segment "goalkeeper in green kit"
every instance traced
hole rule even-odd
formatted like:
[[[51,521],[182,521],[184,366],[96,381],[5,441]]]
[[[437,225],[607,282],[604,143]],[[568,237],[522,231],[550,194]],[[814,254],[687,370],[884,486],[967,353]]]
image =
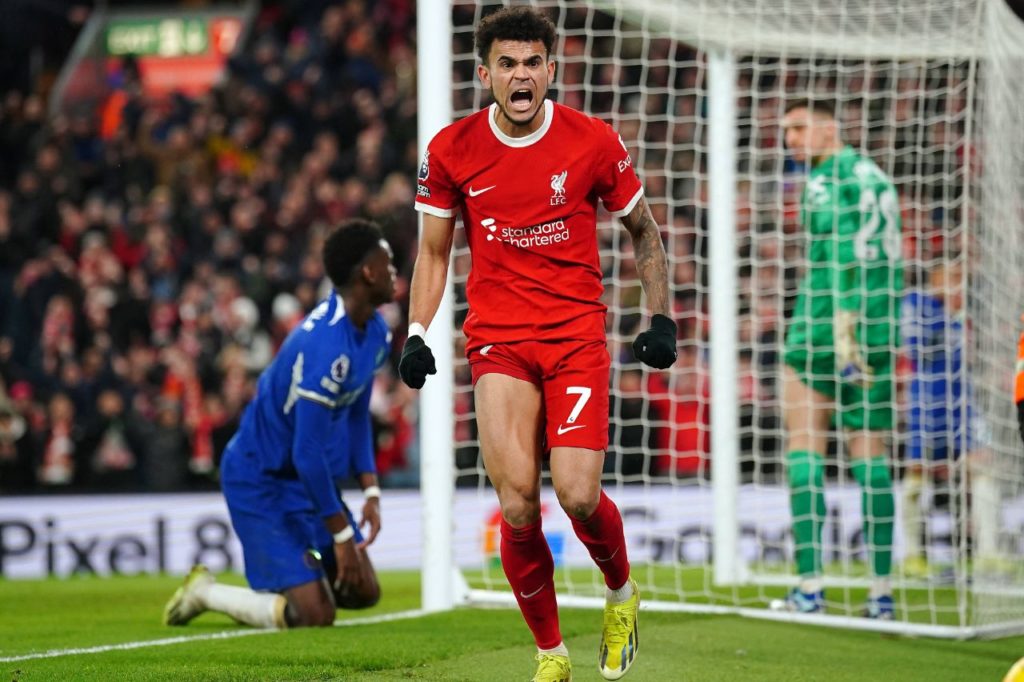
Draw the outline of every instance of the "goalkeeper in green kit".
[[[893,427],[895,411],[894,376],[902,282],[899,200],[892,182],[875,163],[841,142],[833,106],[819,101],[803,100],[789,103],[783,122],[786,144],[795,159],[811,169],[801,200],[801,221],[808,234],[806,270],[786,336],[784,360],[783,413],[787,435],[786,471],[789,484],[795,553],[800,582],[782,604],[789,610],[805,613],[824,612],[821,539],[826,510],[824,495],[825,462],[830,426],[842,430],[852,474],[863,490],[864,537],[873,575],[865,616],[890,620],[894,615],[891,582],[894,499],[885,439]]]

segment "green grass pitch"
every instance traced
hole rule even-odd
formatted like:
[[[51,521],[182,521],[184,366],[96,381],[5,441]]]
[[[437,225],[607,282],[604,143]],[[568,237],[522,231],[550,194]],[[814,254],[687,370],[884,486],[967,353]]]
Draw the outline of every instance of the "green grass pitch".
[[[120,577],[33,581],[0,581],[0,682],[27,682],[41,680],[434,680],[484,681],[529,680],[533,671],[533,644],[518,612],[508,609],[467,609],[404,620],[313,630],[266,632],[220,639],[196,637],[251,632],[222,615],[207,613],[181,629],[161,626],[162,605],[181,580],[176,577]],[[962,642],[906,638],[729,617],[647,612],[641,616],[641,653],[628,678],[635,681],[742,680],[793,682],[803,680],[917,680],[998,681],[1024,650],[1024,638]],[[600,680],[595,663],[600,624],[600,612],[565,609],[561,625],[574,662],[575,681]],[[385,596],[379,606],[367,612],[339,614],[339,621],[413,609],[419,606],[418,573],[386,573],[380,576]],[[69,650],[168,639],[182,636],[183,642],[81,654]],[[48,658],[10,660],[23,655],[60,650],[68,653]],[[223,581],[242,584],[239,576],[221,576]]]

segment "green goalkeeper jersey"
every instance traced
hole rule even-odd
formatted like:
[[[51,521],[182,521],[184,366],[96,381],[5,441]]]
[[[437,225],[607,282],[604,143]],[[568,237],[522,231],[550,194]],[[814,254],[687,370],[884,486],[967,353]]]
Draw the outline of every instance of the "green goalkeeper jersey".
[[[807,270],[802,282],[786,342],[787,355],[833,353],[833,320],[838,310],[854,311],[858,320],[857,337],[871,365],[887,363],[898,342],[898,319],[903,278],[901,259],[902,244],[899,199],[894,185],[875,163],[847,146],[813,168],[802,195],[801,221],[808,233]]]

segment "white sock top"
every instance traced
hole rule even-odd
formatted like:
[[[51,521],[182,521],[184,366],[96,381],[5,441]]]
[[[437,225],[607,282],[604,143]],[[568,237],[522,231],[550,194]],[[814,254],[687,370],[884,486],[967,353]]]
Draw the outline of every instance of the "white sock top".
[[[872,581],[869,591],[870,598],[876,599],[883,596],[892,596],[892,587],[890,577],[875,577]]]
[[[569,653],[566,646],[565,646],[564,642],[560,642],[557,646],[550,649],[539,649],[538,647],[538,652],[544,654],[548,654],[564,656],[568,657]]]
[[[606,600],[612,603],[621,603],[628,600],[632,597],[634,592],[632,582],[628,579],[623,586],[617,589],[613,590],[609,588],[606,591]]]
[[[811,578],[802,578],[800,581],[800,591],[809,594],[819,592],[824,589],[824,580],[820,577],[813,577]]]

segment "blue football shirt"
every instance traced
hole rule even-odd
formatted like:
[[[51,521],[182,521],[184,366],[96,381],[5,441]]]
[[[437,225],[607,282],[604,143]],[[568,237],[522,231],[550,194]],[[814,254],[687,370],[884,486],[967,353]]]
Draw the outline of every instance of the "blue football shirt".
[[[392,335],[380,314],[376,312],[361,331],[348,318],[340,294],[332,293],[313,310],[288,336],[274,359],[260,376],[255,397],[246,409],[239,428],[228,447],[239,448],[255,454],[260,471],[251,473],[301,481],[321,516],[329,516],[342,511],[336,487],[340,481],[360,473],[376,472],[369,405],[374,375],[388,357]]]
[[[967,348],[967,330],[963,316],[947,311],[941,299],[920,290],[906,294],[901,317],[903,344],[913,365],[908,394],[907,429],[908,433],[907,454],[911,460],[923,459],[928,451],[935,460],[971,450],[988,439],[986,427],[973,407],[972,391],[965,364]]]
[[[912,291],[904,297],[901,319],[902,343],[913,365],[913,374],[910,384],[911,403],[925,409],[954,409],[966,392],[966,378],[963,365],[966,338],[963,318],[946,310],[941,299],[922,291]]]

